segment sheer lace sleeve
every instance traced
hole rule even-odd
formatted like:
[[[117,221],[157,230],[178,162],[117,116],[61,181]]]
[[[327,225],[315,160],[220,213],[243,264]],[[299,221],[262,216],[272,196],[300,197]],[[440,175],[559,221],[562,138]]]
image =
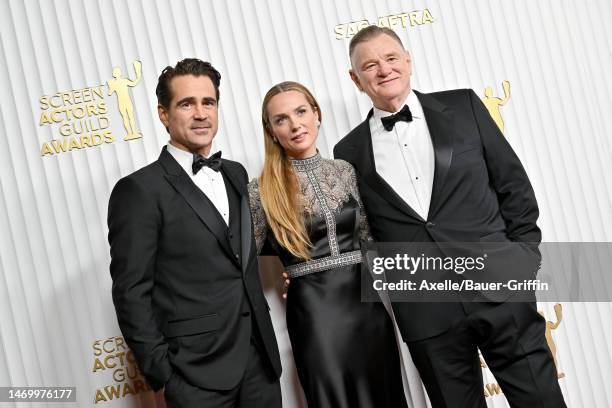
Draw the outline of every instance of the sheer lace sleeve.
[[[266,239],[267,229],[267,225],[265,213],[261,201],[257,179],[253,179],[248,185],[249,198],[255,237],[258,255],[261,251]]]
[[[360,210],[360,224],[359,228],[360,234],[360,240],[365,241],[372,241],[373,239],[371,235],[370,229],[367,217],[364,206],[361,199],[358,187],[357,180],[356,172],[353,166],[349,163],[342,160],[338,160],[346,167],[348,176],[347,187],[351,193],[358,203]]]

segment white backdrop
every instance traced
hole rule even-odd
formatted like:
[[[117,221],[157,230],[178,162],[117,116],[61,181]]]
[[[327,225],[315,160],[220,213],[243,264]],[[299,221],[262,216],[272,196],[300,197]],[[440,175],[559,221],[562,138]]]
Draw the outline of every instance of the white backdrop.
[[[482,0],[362,1],[135,0],[0,0],[0,386],[77,386],[78,406],[134,407],[155,405],[135,377],[133,365],[126,359],[111,300],[106,220],[107,199],[116,180],[154,160],[169,137],[157,118],[154,88],[162,68],[191,55],[212,62],[222,74],[220,128],[214,145],[227,157],[244,163],[252,178],[258,175],[263,162],[263,137],[259,121],[261,98],[272,84],[285,80],[296,80],[311,88],[322,106],[323,120],[318,146],[323,156],[330,157],[334,144],[362,120],[371,106],[367,98],[359,94],[348,77],[348,38],[363,21],[391,25],[412,52],[414,63],[413,87],[424,92],[455,88],[473,88],[481,97],[490,85],[495,96],[503,98],[502,80],[510,83],[511,97],[500,109],[505,125],[505,135],[523,162],[533,184],[541,210],[540,224],[546,241],[612,241],[612,165],[611,142],[612,80],[605,70],[612,66],[612,3],[608,0]],[[608,385],[612,370],[611,303],[564,303],[561,324],[550,332],[556,346],[560,384],[570,407],[612,407],[612,391]],[[286,407],[298,407],[299,392],[285,328],[283,306],[278,294],[280,281],[274,259],[264,259],[262,271],[283,358],[283,397]],[[142,63],[142,76],[138,83],[125,89],[134,108],[134,119],[143,137],[126,142],[117,96],[107,94],[114,67],[134,81],[134,60]],[[484,387],[489,407],[507,406],[486,367]],[[426,398],[407,360],[411,405],[424,408]],[[549,322],[558,321],[552,304],[539,305]],[[90,130],[80,133],[84,121]]]

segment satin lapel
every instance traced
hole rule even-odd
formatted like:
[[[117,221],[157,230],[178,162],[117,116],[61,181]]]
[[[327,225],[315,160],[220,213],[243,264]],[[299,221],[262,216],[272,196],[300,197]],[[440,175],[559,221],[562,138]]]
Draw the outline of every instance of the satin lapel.
[[[251,216],[248,196],[248,192],[245,185],[239,183],[239,178],[234,172],[229,170],[229,166],[222,166],[221,170],[225,174],[230,182],[239,194],[240,198],[240,223],[241,245],[241,264],[243,275],[248,270],[249,262],[251,258],[251,222]]]
[[[428,215],[428,219],[432,217],[436,210],[440,200],[440,195],[449,172],[453,154],[453,111],[431,96],[423,93],[415,92],[422,106],[434,149],[435,160],[434,181],[433,179],[432,193]]]
[[[369,119],[372,113],[372,109],[364,122],[362,122],[356,130],[357,132],[356,142],[353,146],[353,163],[357,163],[360,175],[364,180],[372,189],[380,194],[385,200],[398,209],[417,219],[422,220],[422,217],[417,214],[396,192],[376,171],[372,143],[372,138],[369,125]]]
[[[227,227],[217,210],[214,206],[201,190],[197,187],[191,179],[169,153],[164,149],[159,159],[168,174],[164,175],[168,181],[185,200],[200,219],[216,238],[231,259],[235,259],[227,238]]]

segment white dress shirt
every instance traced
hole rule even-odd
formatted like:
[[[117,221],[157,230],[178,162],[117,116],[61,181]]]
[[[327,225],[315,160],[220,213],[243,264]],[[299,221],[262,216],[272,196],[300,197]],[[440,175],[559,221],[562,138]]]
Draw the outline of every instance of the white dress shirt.
[[[179,149],[168,142],[167,147],[168,151],[185,171],[199,188],[206,195],[216,208],[227,225],[229,225],[229,206],[226,188],[221,171],[217,172],[204,165],[195,176],[192,170],[193,154],[189,152]]]
[[[376,171],[411,208],[425,220],[427,220],[432,191],[435,163],[433,146],[424,115],[422,107],[415,93],[411,91],[404,104],[408,105],[413,117],[411,122],[398,121],[391,131],[385,131],[380,118],[392,115],[395,112],[387,112],[374,107],[373,114],[369,120]]]

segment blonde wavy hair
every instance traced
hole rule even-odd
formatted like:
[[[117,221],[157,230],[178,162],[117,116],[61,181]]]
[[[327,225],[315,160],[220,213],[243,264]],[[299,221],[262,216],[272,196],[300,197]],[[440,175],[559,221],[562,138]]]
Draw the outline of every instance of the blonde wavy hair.
[[[307,260],[311,258],[309,249],[312,245],[307,234],[304,221],[303,200],[300,191],[297,177],[290,160],[282,146],[277,142],[272,133],[272,127],[268,116],[267,107],[271,99],[282,92],[295,91],[303,94],[313,110],[318,113],[319,121],[322,119],[320,107],[313,95],[306,87],[297,82],[287,81],[273,86],[265,95],[262,105],[262,122],[264,133],[265,159],[262,173],[259,179],[259,187],[262,205],[269,225],[278,243],[295,256]]]

